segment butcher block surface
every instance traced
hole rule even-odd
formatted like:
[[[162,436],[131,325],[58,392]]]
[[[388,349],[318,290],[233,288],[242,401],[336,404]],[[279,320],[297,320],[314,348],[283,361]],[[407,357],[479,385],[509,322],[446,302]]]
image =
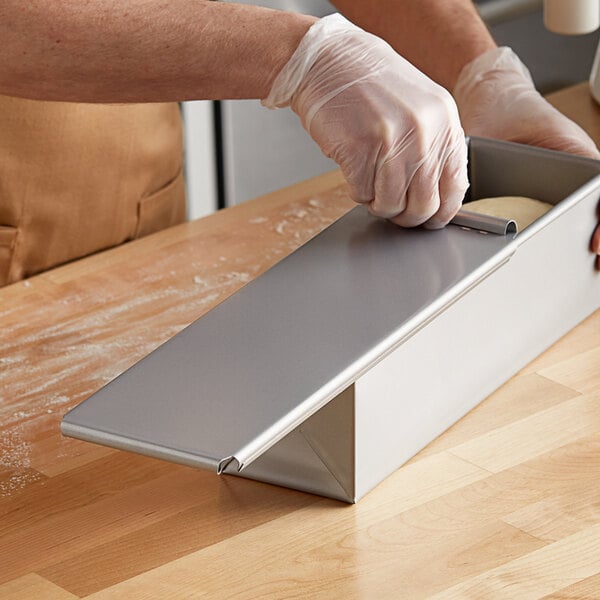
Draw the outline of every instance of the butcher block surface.
[[[0,289],[0,599],[283,598],[600,598],[600,310],[586,320],[354,506],[254,481],[228,477],[62,437],[58,428],[63,414],[231,294],[307,241],[353,207],[340,174],[334,172]],[[600,140],[600,112],[583,84],[554,94],[550,100]]]

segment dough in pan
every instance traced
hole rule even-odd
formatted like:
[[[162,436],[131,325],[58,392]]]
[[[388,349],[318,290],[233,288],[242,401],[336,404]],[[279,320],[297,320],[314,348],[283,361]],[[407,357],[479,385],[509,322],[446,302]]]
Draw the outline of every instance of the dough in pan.
[[[553,205],[548,203],[526,197],[510,196],[496,197],[486,198],[466,203],[462,206],[467,211],[514,220],[518,226],[518,231],[521,231],[551,209]]]

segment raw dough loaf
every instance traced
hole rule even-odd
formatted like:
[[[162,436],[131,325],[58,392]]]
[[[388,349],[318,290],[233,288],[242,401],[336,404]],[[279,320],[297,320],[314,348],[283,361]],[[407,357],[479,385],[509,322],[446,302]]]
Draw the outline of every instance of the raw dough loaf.
[[[509,196],[504,197],[494,197],[481,199],[466,203],[462,206],[465,210],[477,213],[509,219],[516,221],[520,232],[551,209],[554,205],[527,197]]]

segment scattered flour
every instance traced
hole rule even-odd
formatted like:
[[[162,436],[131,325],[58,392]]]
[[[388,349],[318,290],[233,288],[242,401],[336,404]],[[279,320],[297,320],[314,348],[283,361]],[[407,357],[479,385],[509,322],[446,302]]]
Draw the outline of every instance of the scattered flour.
[[[249,273],[243,272],[232,272],[227,275],[231,278],[232,281],[239,281],[245,283],[249,282],[251,280],[251,276]]]
[[[30,455],[31,451],[30,444],[23,439],[22,426],[0,432],[0,447],[2,451],[0,454],[0,468],[7,470],[25,469],[30,467]]]
[[[285,216],[294,217],[298,219],[303,219],[308,213],[307,211],[302,208],[296,207],[295,207],[283,213]]]
[[[16,356],[9,356],[5,357],[0,357],[0,365],[9,365],[17,363],[20,361],[20,357]]]
[[[9,496],[25,487],[29,484],[42,478],[39,473],[30,469],[31,463],[31,446],[24,438],[22,431],[22,426],[0,432],[0,470],[9,472],[9,476],[0,480],[0,497],[4,497]]]
[[[22,306],[3,307],[0,313],[3,324],[0,337],[0,467],[7,475],[0,483],[0,496],[8,495],[43,477],[31,468],[32,446],[39,432],[58,427],[58,420],[68,406],[85,398],[178,332],[237,287],[250,281],[265,265],[265,257],[289,253],[288,245],[304,233],[318,229],[322,218],[298,206],[281,215],[284,219],[274,228],[278,234],[293,232],[289,239],[281,240],[251,264],[247,256],[237,257],[233,263],[239,270],[222,272],[222,264],[231,259],[220,255],[213,271],[200,261],[188,265],[199,273],[191,275],[191,281],[187,287],[166,286],[165,275],[175,276],[178,272],[168,258],[156,262],[138,272],[141,279],[136,286],[137,293],[133,293],[125,299],[106,290],[101,299],[92,299],[93,308],[84,311],[77,305],[91,300],[81,288],[57,301],[50,311],[57,317],[53,322],[48,320],[48,306],[40,306],[28,315],[25,330]],[[265,223],[269,220],[263,216],[250,220],[254,224]],[[309,206],[321,206],[316,199],[310,199]],[[294,231],[298,219],[303,219],[303,226]],[[30,287],[30,282],[24,281],[23,286]],[[158,290],[155,282],[162,282]]]
[[[283,235],[284,233],[285,228],[289,225],[288,221],[282,221],[276,225],[275,230],[278,234]]]
[[[0,481],[0,497],[8,497],[21,490],[30,484],[42,479],[42,475],[34,471],[26,470],[28,471],[21,471],[13,474],[6,479]]]
[[[249,222],[251,224],[262,224],[268,221],[269,220],[265,217],[260,216],[250,219]]]

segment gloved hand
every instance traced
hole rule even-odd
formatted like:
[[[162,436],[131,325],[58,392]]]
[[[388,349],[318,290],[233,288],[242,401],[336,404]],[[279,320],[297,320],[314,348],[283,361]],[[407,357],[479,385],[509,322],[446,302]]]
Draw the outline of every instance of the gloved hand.
[[[432,229],[444,226],[459,209],[467,187],[467,148],[455,104],[450,94],[401,57],[383,40],[356,27],[340,15],[331,15],[316,22],[305,35],[292,57],[277,76],[263,105],[272,108],[290,106],[300,117],[303,125],[325,154],[337,162],[350,186],[353,199],[360,203],[368,203],[371,212],[406,227],[423,224]]]
[[[500,47],[484,53],[465,66],[461,72],[453,92],[459,109],[461,120],[467,134],[517,142],[568,152],[600,160],[600,153],[591,139],[581,128],[549,104],[536,90],[528,70],[510,48]],[[592,250],[600,255],[600,223],[592,238]],[[600,269],[600,258],[596,262]]]

